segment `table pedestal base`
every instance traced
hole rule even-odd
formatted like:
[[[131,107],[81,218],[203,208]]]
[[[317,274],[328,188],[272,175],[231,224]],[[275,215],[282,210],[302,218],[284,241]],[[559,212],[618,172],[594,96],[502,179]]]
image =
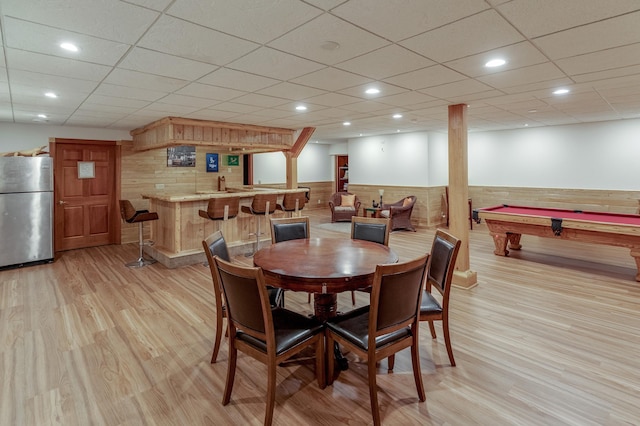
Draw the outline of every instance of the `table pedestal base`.
[[[316,317],[320,320],[324,322],[329,318],[337,316],[337,294],[322,294],[314,293],[314,312]]]

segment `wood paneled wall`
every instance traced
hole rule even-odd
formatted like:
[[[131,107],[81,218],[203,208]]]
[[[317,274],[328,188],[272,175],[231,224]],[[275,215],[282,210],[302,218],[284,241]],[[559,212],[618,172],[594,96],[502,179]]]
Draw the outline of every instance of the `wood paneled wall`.
[[[490,187],[470,186],[468,195],[473,199],[473,208],[487,207],[504,204],[540,207],[567,208],[629,214],[636,214],[638,210],[640,197],[640,191],[593,190],[579,189],[537,188],[507,187]]]

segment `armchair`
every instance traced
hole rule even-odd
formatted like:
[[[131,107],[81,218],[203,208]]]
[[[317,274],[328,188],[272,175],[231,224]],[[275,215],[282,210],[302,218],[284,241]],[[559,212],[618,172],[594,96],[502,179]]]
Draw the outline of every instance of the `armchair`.
[[[411,216],[414,205],[416,201],[416,196],[411,195],[391,204],[383,204],[380,214],[383,217],[389,218],[391,222],[391,230],[404,229],[410,230],[416,232],[411,222]]]
[[[329,204],[331,212],[331,222],[344,221],[351,221],[352,216],[357,216],[361,203],[356,195],[346,192],[336,192],[330,197]],[[353,197],[353,205],[343,205],[343,196],[348,197]]]

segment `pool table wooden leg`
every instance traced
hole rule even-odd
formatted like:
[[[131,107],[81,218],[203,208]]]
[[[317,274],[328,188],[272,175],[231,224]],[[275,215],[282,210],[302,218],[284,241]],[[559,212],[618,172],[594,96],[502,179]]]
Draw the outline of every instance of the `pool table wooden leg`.
[[[636,281],[640,281],[640,248],[632,248],[630,253],[631,255],[634,259],[636,263],[637,267],[637,273],[635,277]]]
[[[493,237],[495,247],[494,254],[500,256],[508,256],[507,243],[508,239],[506,233],[491,233],[492,239]]]
[[[521,234],[509,233],[507,233],[507,237],[509,244],[509,249],[516,250],[520,250],[521,248],[520,240],[521,238]]]

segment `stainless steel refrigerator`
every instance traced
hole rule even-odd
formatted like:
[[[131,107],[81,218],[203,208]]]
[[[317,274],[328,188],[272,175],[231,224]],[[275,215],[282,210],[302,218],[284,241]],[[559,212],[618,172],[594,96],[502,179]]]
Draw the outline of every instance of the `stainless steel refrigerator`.
[[[0,157],[0,268],[25,266],[35,262],[39,263],[53,260],[54,256],[53,245],[53,162],[51,157]]]

